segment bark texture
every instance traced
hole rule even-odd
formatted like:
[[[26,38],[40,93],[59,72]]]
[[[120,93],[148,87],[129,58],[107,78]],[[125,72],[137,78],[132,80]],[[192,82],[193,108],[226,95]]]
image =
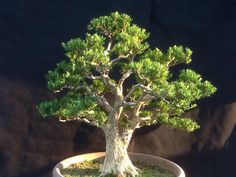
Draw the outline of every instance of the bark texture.
[[[125,174],[129,174],[133,176],[137,175],[137,171],[136,168],[132,163],[128,155],[127,150],[132,134],[132,131],[127,134],[119,135],[119,130],[117,129],[111,128],[105,132],[106,146],[106,155],[103,166],[101,170],[101,176],[111,173],[112,173],[118,176],[124,176]]]

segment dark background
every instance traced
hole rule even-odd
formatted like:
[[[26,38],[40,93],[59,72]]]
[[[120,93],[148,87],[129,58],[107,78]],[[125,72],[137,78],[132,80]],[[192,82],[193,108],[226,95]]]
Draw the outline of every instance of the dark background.
[[[86,26],[91,18],[109,14],[114,11],[126,12],[133,17],[134,22],[147,29],[151,32],[150,43],[165,51],[169,45],[179,44],[187,46],[193,50],[193,60],[189,67],[202,74],[203,78],[211,81],[218,89],[217,93],[212,97],[199,101],[199,109],[194,110],[189,114],[203,125],[200,130],[190,135],[180,131],[169,129],[165,127],[158,128],[154,126],[137,131],[131,144],[130,150],[158,155],[173,159],[184,167],[189,177],[231,177],[236,176],[234,171],[235,161],[236,134],[234,128],[236,117],[236,81],[235,77],[236,57],[235,47],[236,43],[236,2],[232,0],[158,0],[89,0],[85,1],[77,0],[64,1],[60,0],[43,1],[35,0],[28,1],[2,0],[0,4],[0,144],[0,176],[4,177],[37,176],[49,176],[51,169],[55,163],[64,158],[78,153],[104,150],[104,142],[103,135],[98,129],[74,122],[64,124],[52,119],[43,120],[36,112],[35,107],[40,101],[50,98],[51,94],[46,88],[46,81],[44,77],[48,70],[52,69],[64,56],[60,43],[76,37],[83,38],[86,31]]]

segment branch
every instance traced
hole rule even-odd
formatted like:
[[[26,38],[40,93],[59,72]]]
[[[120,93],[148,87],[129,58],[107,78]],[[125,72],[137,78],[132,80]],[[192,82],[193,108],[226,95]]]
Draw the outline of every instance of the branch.
[[[100,97],[97,93],[93,92],[92,92],[91,88],[87,85],[88,86],[84,85],[86,86],[79,86],[75,87],[69,86],[64,87],[64,88],[75,89],[85,89],[86,93],[96,98],[98,105],[102,108],[108,113],[110,113],[113,109],[112,107],[108,102],[105,97],[101,96]],[[92,79],[102,79],[102,76],[97,76],[89,75],[91,76],[87,76],[87,78]]]
[[[106,51],[110,51],[112,43],[113,42],[111,37],[109,37],[109,40],[108,45],[106,49]]]
[[[168,69],[173,66],[175,66],[183,63],[184,64],[186,62],[180,61],[176,63],[173,63],[174,60],[169,61],[167,64],[166,64]]]
[[[137,104],[134,102],[128,102],[124,101],[123,104],[123,105],[128,106],[135,106]]]
[[[133,85],[131,89],[128,94],[124,97],[124,101],[126,101],[129,97],[130,99],[130,97],[134,92],[137,88],[138,88],[143,84],[138,83],[140,84],[137,84]]]
[[[142,106],[143,102],[138,102],[140,103],[136,104],[136,106],[133,110],[133,115],[131,121],[130,119],[130,123],[129,128],[132,129],[139,128],[140,122],[142,121],[140,117],[139,118],[139,113],[140,109]]]
[[[97,94],[91,91],[92,90],[88,87],[90,86],[86,86],[85,88],[88,94],[89,94],[95,97],[97,101],[99,106],[100,106],[108,113],[110,113],[113,109],[112,107],[108,102],[105,97],[101,96],[100,96]]]
[[[128,58],[131,54],[130,52],[129,54],[125,55],[118,56],[118,57],[111,60],[113,66],[115,64],[120,60],[124,58]],[[132,63],[136,55],[134,54],[131,59],[131,61]]]
[[[100,73],[102,73],[102,72],[101,68],[100,68],[98,63],[93,62],[89,63],[96,68],[94,69]]]
[[[142,94],[136,102],[136,106],[134,110],[138,112],[136,113],[138,113],[141,107],[147,103],[147,102],[152,100],[156,98],[156,96],[152,95],[147,92],[143,92]]]
[[[80,122],[84,122],[91,125],[96,126],[99,124],[94,120],[90,120],[86,118],[75,117],[73,118],[68,119],[61,117],[59,117],[59,121],[62,122],[74,121],[75,120]]]
[[[57,90],[53,90],[54,93],[58,93],[67,88],[68,89],[72,89],[76,88],[71,86],[65,85],[67,86],[64,86]]]
[[[148,94],[144,96],[143,97],[141,100],[142,101],[150,101],[156,98],[156,96]]]
[[[115,86],[117,85],[113,83],[107,73],[106,75],[105,72],[102,76],[102,78],[107,87],[109,87],[113,94],[116,94],[117,93],[117,89],[119,89]]]
[[[100,76],[88,75],[90,76],[86,76],[87,79],[96,80],[102,79],[102,77]]]
[[[145,117],[139,117],[139,120],[144,121],[152,119],[151,118],[151,116],[147,116]]]
[[[135,108],[133,109],[134,117],[139,118],[139,112],[141,108],[144,103],[143,101],[142,103],[142,100],[145,95],[145,93],[143,93],[135,103],[134,101],[135,105]]]
[[[113,65],[119,61],[120,60],[124,58],[127,58],[131,55],[129,54],[125,55],[123,55],[116,58],[112,60],[111,61],[112,65]]]
[[[130,99],[130,97],[134,92],[137,88],[141,88],[144,92],[144,93],[149,94],[147,93],[151,91],[149,90],[151,90],[149,86],[146,86],[140,83],[134,85],[133,86],[130,91],[124,98],[124,100],[127,100],[129,97]]]
[[[111,48],[112,42],[113,42],[111,37],[109,37],[109,39],[107,47],[105,51],[104,52],[105,55],[109,55],[108,54]]]
[[[145,101],[148,101],[154,98],[153,96],[149,95],[146,94],[148,93],[143,93],[136,102],[125,102],[122,104],[130,106],[135,106],[133,110],[133,115],[131,117],[133,118],[128,121],[130,122],[129,129],[133,129],[134,130],[135,128],[139,128],[140,126],[141,121],[143,121],[151,119],[151,117],[149,116],[145,117],[141,117],[139,116],[140,110],[145,103]],[[134,89],[140,86],[140,84],[136,84],[133,88],[130,92],[130,93],[133,92],[132,90],[136,90]]]
[[[143,93],[135,103],[135,106],[133,114],[134,113],[135,120],[136,118],[139,123],[140,121],[139,112],[142,106],[146,104],[145,103],[146,101],[150,101],[150,97],[146,94],[148,93]]]
[[[141,89],[142,87],[143,91],[148,92],[152,91],[151,90],[150,88],[150,84],[147,86],[146,86],[142,84],[140,86]]]
[[[61,88],[57,90],[55,90],[52,92],[58,93],[65,89],[69,89],[73,90],[74,89],[75,90],[83,88],[82,86],[72,86],[66,85]]]
[[[132,70],[128,70],[126,73],[125,72],[119,81],[118,84],[119,87],[122,87],[124,81],[132,74]]]
[[[112,106],[109,104],[105,97],[96,95],[95,98],[96,96],[99,106],[101,106],[103,109],[104,107],[104,109],[107,113],[111,113],[113,110]]]

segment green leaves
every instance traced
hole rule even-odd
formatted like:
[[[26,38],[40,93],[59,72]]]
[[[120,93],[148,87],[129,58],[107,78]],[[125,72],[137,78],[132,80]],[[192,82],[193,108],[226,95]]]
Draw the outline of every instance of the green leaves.
[[[84,63],[85,61],[87,65],[91,65],[91,67],[95,65],[98,68],[105,69],[109,69],[111,64],[110,61],[109,55],[106,54],[104,45],[105,43],[105,39],[103,36],[96,34],[92,34],[94,35],[87,34],[85,40],[85,44],[86,48],[83,52],[82,54],[84,57]]]
[[[83,50],[85,47],[84,42],[79,38],[75,39],[72,39],[67,42],[66,43],[62,42],[62,46],[66,52],[74,52],[79,50]]]
[[[157,48],[156,48],[153,50],[149,49],[144,53],[140,56],[140,59],[149,59],[154,62],[158,62],[162,64],[165,64],[166,62],[166,58],[165,60],[164,55],[162,51]]]
[[[176,117],[170,119],[169,117],[168,119],[168,115],[163,115],[159,117],[159,122],[172,128],[183,129],[189,131],[187,132],[191,132],[195,131],[195,130],[200,128],[200,126],[194,121],[188,118],[184,118]]]
[[[47,76],[45,77],[48,79],[48,83],[47,84],[49,89],[56,91],[60,90],[64,87],[68,86],[71,87],[75,87],[84,79],[83,76],[85,76],[88,71],[83,66],[79,67],[74,63],[62,61],[63,62],[58,63],[57,66],[54,71],[49,71]]]
[[[121,32],[115,37],[115,41],[116,43],[113,48],[112,50],[116,55],[121,56],[126,56],[129,54],[141,54],[149,47],[148,43],[143,42],[148,38],[149,34],[145,31],[147,30],[141,28],[136,25],[133,25]]]
[[[50,101],[43,102],[36,108],[38,109],[40,114],[44,117],[52,116],[56,116],[61,117],[61,119],[69,120],[72,119],[72,120],[76,117],[82,118],[86,118],[93,121],[94,120],[99,123],[98,124],[97,126],[104,123],[108,120],[106,114],[97,107],[97,103],[94,97],[88,96],[83,96],[79,93],[72,92],[68,92],[64,97]]]
[[[166,80],[168,75],[168,70],[166,66],[161,64],[161,63],[154,61],[153,61],[149,58],[142,58],[138,61],[133,63],[132,66],[133,72],[137,74],[137,79],[140,80],[146,81],[150,83],[157,81]]]
[[[82,96],[79,94],[74,93],[72,92],[68,92],[65,96],[59,99],[56,99],[52,101],[48,102],[44,102],[38,107],[41,112],[43,115],[48,116],[54,116],[56,115],[62,117],[75,117],[77,116],[87,109],[90,110],[92,110],[96,105],[95,99],[93,97],[87,96]]]
[[[146,109],[150,108],[156,111],[156,117],[152,116],[152,120],[143,121],[143,125],[149,125],[153,123],[159,122],[165,124],[167,124],[172,127],[185,129],[189,131],[193,131],[194,129],[199,128],[197,124],[189,119],[182,119],[181,116],[184,112],[191,109],[195,107],[194,101],[212,94],[216,91],[216,88],[207,81],[203,81],[200,75],[193,71],[189,69],[182,70],[179,75],[178,79],[171,81],[171,74],[168,67],[183,63],[188,64],[191,60],[191,56],[192,52],[190,49],[179,46],[173,46],[168,49],[166,53],[164,53],[157,48],[153,50],[149,49],[144,54],[140,56],[139,60],[132,63],[131,68],[136,75],[136,80],[144,85],[149,88],[149,93],[155,96],[156,99],[146,103]],[[137,90],[138,95],[134,92],[131,98],[133,102],[138,99],[145,91],[141,89]]]
[[[100,95],[100,94],[104,94],[109,90],[105,84],[100,80],[94,80],[92,84],[91,83],[91,88],[92,92],[97,93]]]
[[[63,41],[62,46],[63,47],[66,53],[65,53],[67,57],[71,60],[75,60],[78,56],[79,52],[80,50],[80,52],[84,50],[85,48],[86,47],[84,42],[79,38],[75,39],[72,39],[65,43]]]
[[[169,47],[168,51],[167,52],[165,57],[167,61],[168,61],[170,66],[173,66],[180,63],[185,63],[187,64],[191,62],[191,58],[192,52],[189,48],[183,48],[182,46],[178,46],[174,45],[173,47]]]
[[[113,12],[110,16],[103,16],[92,20],[89,25],[89,29],[93,29],[94,30],[100,34],[104,35],[115,43],[111,52],[115,54],[119,57],[122,56],[126,56],[129,54],[141,54],[149,47],[148,43],[143,42],[149,37],[149,35],[144,28],[143,29],[134,24],[131,24],[132,20],[129,16],[125,14],[121,14],[117,12]]]
[[[83,117],[96,122],[99,127],[107,123],[110,110],[116,109],[133,111],[136,110],[135,115],[141,126],[154,124],[158,122],[176,128],[184,129],[191,131],[199,127],[195,122],[189,119],[182,118],[182,114],[187,110],[194,108],[197,105],[193,102],[204,97],[209,96],[215,92],[216,88],[208,81],[204,81],[199,74],[189,69],[182,70],[178,78],[174,80],[169,68],[179,64],[187,64],[191,62],[192,51],[188,48],[174,45],[164,52],[156,48],[151,50],[147,41],[149,34],[146,30],[132,23],[131,17],[125,14],[115,12],[110,15],[92,19],[88,27],[92,31],[86,35],[85,39],[76,38],[62,44],[67,60],[58,63],[55,69],[47,73],[48,88],[57,92],[64,90],[63,94],[59,95],[57,99],[41,103],[38,107],[39,112],[43,117],[52,116],[59,116],[66,120],[73,119],[73,117]],[[119,125],[125,128],[134,123],[130,117],[121,113],[123,115],[120,119]],[[119,103],[110,104],[106,99],[104,95],[109,92],[114,94],[114,100],[119,98]],[[136,82],[131,88],[125,89],[123,87],[129,78],[135,76]],[[114,68],[119,70],[120,78],[116,81],[109,78]],[[120,109],[123,105],[124,109]],[[106,113],[101,110],[106,110]]]
[[[130,27],[130,24],[132,20],[131,17],[125,14],[121,14],[117,12],[115,12],[110,15],[111,16],[102,16],[98,18],[92,19],[89,25],[88,24],[88,29],[93,30],[110,38],[116,37],[118,34]]]
[[[180,99],[183,99],[188,100],[191,102],[195,100],[199,99],[203,97],[209,96],[215,92],[216,90],[216,89],[210,82],[206,81],[202,81],[202,79],[200,75],[189,69],[187,69],[181,71],[178,79],[171,83],[174,85],[176,92],[176,97]]]

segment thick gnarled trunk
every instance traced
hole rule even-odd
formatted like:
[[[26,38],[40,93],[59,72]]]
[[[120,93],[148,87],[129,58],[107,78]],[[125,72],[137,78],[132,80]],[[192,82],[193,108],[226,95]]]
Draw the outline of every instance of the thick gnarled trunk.
[[[125,133],[119,134],[119,130],[113,127],[105,131],[106,143],[106,155],[103,166],[102,165],[101,172],[101,176],[105,176],[107,174],[113,174],[116,176],[122,177],[126,174],[128,174],[132,176],[133,177],[137,175],[137,169],[132,163],[128,155],[127,150],[133,131],[126,131]]]

